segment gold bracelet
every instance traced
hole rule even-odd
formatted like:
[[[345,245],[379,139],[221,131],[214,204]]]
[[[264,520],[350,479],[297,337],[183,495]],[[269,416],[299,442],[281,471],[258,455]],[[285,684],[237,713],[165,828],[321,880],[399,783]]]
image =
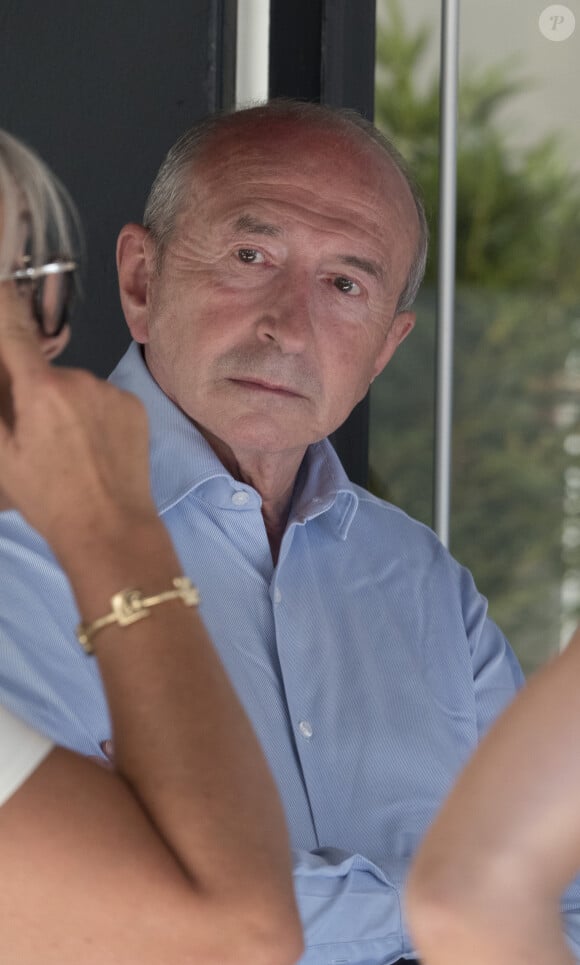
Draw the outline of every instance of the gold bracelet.
[[[116,623],[120,626],[124,627],[136,622],[150,615],[150,608],[157,605],[180,597],[186,606],[197,606],[200,602],[199,592],[187,577],[177,577],[172,580],[174,588],[152,596],[144,597],[140,590],[131,588],[125,589],[115,594],[111,599],[112,612],[88,624],[82,623],[76,628],[76,634],[80,644],[87,655],[94,654],[92,640],[96,633],[106,626]]]

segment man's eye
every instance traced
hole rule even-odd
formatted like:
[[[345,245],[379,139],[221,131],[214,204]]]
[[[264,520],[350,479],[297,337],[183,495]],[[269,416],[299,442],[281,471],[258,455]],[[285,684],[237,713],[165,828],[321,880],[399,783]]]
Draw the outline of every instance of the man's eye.
[[[342,276],[337,276],[333,281],[334,286],[341,292],[346,294],[357,295],[361,293],[361,290],[358,284],[346,277]]]
[[[241,262],[251,264],[260,263],[264,262],[264,255],[259,251],[252,248],[242,248],[237,250],[237,256]]]

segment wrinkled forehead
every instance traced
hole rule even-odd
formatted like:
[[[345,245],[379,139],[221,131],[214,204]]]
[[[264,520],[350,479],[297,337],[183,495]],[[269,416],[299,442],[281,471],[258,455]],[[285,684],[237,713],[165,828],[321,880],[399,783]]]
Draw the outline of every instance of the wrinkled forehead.
[[[211,134],[203,148],[197,168],[206,175],[217,167],[234,168],[240,161],[260,165],[274,174],[294,168],[301,171],[336,174],[338,164],[349,169],[356,179],[362,179],[363,172],[369,177],[382,172],[383,176],[392,168],[390,161],[370,139],[361,131],[278,117],[243,123],[237,119],[242,115],[232,115],[228,125],[218,129]]]
[[[231,124],[212,133],[192,170],[191,189],[182,213],[185,222],[193,211],[197,217],[204,211],[211,217],[231,205],[236,198],[247,199],[265,197],[272,203],[279,199],[285,204],[291,199],[331,217],[344,217],[354,225],[368,225],[391,247],[395,242],[403,261],[410,261],[418,240],[419,225],[415,204],[407,181],[384,150],[361,131],[278,118],[242,125],[233,114]]]

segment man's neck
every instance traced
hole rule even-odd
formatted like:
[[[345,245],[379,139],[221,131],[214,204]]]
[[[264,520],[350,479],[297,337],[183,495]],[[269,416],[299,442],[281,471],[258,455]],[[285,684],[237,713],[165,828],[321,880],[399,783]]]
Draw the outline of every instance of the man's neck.
[[[274,563],[277,562],[280,546],[287,522],[298,472],[305,453],[304,449],[271,453],[255,450],[234,451],[219,439],[199,426],[198,427],[224,466],[234,478],[251,486],[259,493],[262,499],[262,513]]]

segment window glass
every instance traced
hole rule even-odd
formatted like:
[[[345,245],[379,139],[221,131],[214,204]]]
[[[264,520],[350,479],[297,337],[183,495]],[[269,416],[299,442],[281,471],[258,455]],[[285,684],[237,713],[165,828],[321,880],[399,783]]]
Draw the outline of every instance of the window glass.
[[[532,671],[566,640],[580,615],[580,128],[577,117],[577,92],[580,87],[580,0],[553,7],[517,0],[508,5],[502,0],[461,0],[458,179],[457,264],[451,546],[454,555],[471,569],[480,588],[490,601],[490,612],[512,642],[526,672]],[[417,303],[417,326],[371,391],[370,479],[373,490],[431,526],[432,499],[438,156],[439,4],[431,0],[378,0],[376,122],[391,135],[412,164],[425,195],[432,233],[432,251],[426,281]]]

